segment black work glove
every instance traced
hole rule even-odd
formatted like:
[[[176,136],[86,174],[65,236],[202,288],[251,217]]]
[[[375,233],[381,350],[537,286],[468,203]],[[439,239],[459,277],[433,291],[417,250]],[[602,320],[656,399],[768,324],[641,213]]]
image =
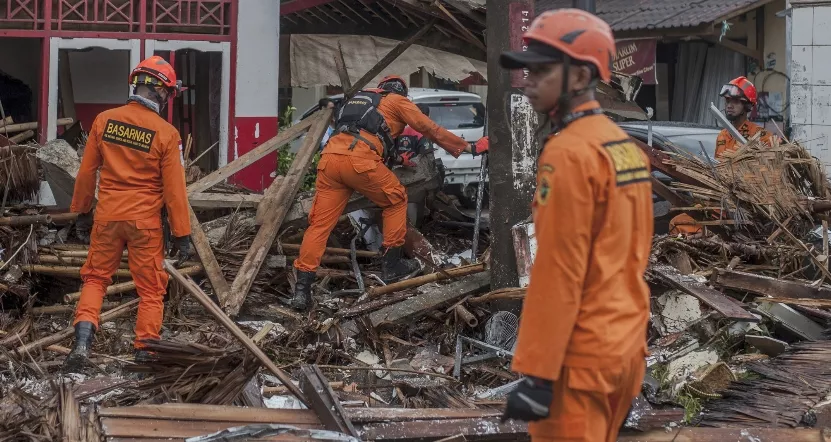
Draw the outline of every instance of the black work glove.
[[[90,243],[90,236],[93,225],[93,213],[91,209],[89,212],[80,214],[79,215],[75,222],[76,235],[83,243],[88,244]]]
[[[502,417],[502,422],[512,419],[528,422],[538,421],[547,418],[550,413],[550,405],[553,399],[553,383],[547,380],[530,377],[525,377],[515,390],[510,393],[507,400],[507,405]]]
[[[169,254],[169,257],[176,258],[175,265],[177,267],[179,267],[187,261],[190,255],[190,240],[189,236],[184,236],[180,237],[175,237],[173,241],[173,246]]]

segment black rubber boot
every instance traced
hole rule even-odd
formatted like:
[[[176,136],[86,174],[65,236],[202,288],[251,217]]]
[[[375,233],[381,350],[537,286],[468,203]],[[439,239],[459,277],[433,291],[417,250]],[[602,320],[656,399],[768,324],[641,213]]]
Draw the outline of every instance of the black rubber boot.
[[[70,353],[67,357],[64,363],[64,371],[68,373],[80,373],[89,362],[89,355],[96,329],[92,322],[82,321],[75,324],[75,343]]]
[[[298,269],[297,274],[297,281],[296,281],[294,294],[289,302],[289,306],[297,310],[305,311],[311,308],[313,302],[311,293],[312,285],[315,281],[316,273],[312,272],[300,271]]]
[[[146,363],[151,362],[155,360],[154,353],[146,350],[134,349],[134,362],[139,363]]]
[[[408,259],[403,257],[403,247],[392,247],[387,250],[383,257],[382,266],[382,280],[386,283],[390,283],[395,282],[403,278],[415,275],[421,268],[418,262],[413,259]]]

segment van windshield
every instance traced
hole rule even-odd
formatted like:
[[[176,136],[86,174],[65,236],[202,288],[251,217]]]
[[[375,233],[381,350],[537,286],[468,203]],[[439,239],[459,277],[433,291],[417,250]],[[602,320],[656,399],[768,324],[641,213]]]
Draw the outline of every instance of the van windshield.
[[[429,117],[439,125],[448,130],[482,128],[484,124],[485,109],[482,103],[430,103],[428,105],[430,110]]]

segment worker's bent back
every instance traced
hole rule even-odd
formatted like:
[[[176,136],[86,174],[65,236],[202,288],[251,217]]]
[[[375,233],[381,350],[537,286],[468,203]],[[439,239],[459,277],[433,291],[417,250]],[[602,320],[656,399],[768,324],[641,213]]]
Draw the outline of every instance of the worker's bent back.
[[[132,102],[124,106],[106,111],[98,115],[90,132],[73,200],[71,211],[85,213],[89,211],[94,195],[94,170],[100,168],[99,200],[95,215],[96,221],[115,221],[140,220],[160,216],[162,205],[166,204],[170,215],[171,229],[174,236],[185,236],[190,233],[183,162],[181,151],[181,139],[176,129],[150,109],[138,103]]]

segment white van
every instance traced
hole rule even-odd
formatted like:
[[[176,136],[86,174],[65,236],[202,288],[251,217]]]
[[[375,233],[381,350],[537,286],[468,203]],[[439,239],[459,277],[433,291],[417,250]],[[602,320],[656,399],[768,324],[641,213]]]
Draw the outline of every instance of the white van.
[[[444,128],[472,144],[479,140],[484,134],[485,118],[486,112],[485,107],[480,96],[471,93],[445,90],[422,88],[410,88],[408,96],[413,103],[427,105],[430,110],[430,118]],[[463,154],[458,158],[454,158],[436,145],[435,157],[441,160],[445,168],[445,186],[452,186],[453,191],[462,193],[469,197],[475,195],[475,186],[469,187],[471,183],[478,183],[481,161],[481,157],[474,157],[468,153]],[[305,111],[296,122],[310,115],[317,110],[316,106]],[[330,97],[337,105],[342,100],[343,95],[339,94]]]

